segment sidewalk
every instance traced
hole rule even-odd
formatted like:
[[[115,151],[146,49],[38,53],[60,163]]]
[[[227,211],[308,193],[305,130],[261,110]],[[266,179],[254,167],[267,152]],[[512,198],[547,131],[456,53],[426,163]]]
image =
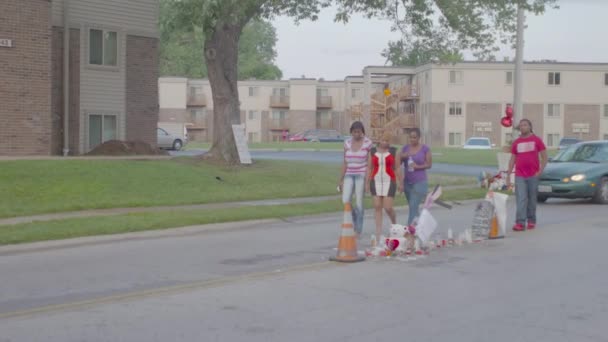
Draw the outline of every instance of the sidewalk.
[[[133,213],[185,210],[225,209],[253,206],[270,206],[294,204],[313,203],[321,202],[329,200],[337,200],[341,198],[341,195],[334,195],[330,196],[310,197],[246,201],[215,203],[187,205],[169,206],[141,207],[121,208],[99,209],[55,213],[16,217],[0,219],[0,226],[5,225],[12,225],[37,221],[46,221],[59,220],[73,218],[95,217],[119,215]],[[455,186],[444,186],[443,190],[469,189],[473,185],[457,185]]]

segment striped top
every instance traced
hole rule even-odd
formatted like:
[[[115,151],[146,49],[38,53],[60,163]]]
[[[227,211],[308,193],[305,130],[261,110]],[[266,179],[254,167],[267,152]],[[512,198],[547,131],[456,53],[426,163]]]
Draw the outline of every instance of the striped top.
[[[344,156],[347,167],[346,171],[346,175],[365,175],[367,170],[367,164],[369,151],[371,150],[373,143],[368,137],[364,137],[363,143],[361,147],[358,151],[353,151],[352,146],[352,138],[348,139],[344,142]]]

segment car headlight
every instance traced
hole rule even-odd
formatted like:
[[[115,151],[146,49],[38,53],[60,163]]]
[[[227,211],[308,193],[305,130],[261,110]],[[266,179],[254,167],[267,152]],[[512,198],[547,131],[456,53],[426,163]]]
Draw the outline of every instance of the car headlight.
[[[584,180],[586,178],[584,174],[577,174],[572,176],[569,178],[573,181],[577,181],[576,182]]]

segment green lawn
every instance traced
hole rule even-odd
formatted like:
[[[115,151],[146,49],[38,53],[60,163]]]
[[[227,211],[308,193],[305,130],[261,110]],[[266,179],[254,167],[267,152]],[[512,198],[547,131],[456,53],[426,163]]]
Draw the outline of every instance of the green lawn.
[[[341,200],[329,200],[315,203],[257,207],[245,207],[236,209],[192,210],[165,212],[140,213],[103,217],[80,218],[12,225],[0,226],[0,245],[26,243],[38,241],[55,240],[87,236],[104,235],[151,230],[156,230],[195,225],[225,222],[235,222],[247,220],[290,217],[335,212],[342,210]],[[476,188],[471,189],[445,190],[442,199],[447,200],[462,200],[483,198],[487,190]],[[396,200],[396,206],[406,205],[404,196],[400,195]],[[365,200],[366,207],[371,207],[371,198]]]
[[[24,216],[37,214],[92,209],[128,207],[141,207],[230,202],[234,201],[336,195],[336,183],[339,173],[339,165],[277,161],[258,161],[254,165],[235,168],[227,168],[214,165],[191,158],[179,158],[174,160],[148,161],[116,160],[56,160],[34,161],[4,161],[0,162],[0,217]],[[467,177],[433,176],[430,182],[446,185],[473,184],[476,180]],[[223,181],[215,180],[219,176]]]

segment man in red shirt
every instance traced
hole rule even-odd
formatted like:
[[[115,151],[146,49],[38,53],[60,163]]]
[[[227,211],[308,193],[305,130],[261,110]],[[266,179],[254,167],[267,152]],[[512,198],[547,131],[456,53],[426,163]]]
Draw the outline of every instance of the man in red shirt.
[[[536,225],[536,211],[539,179],[548,161],[546,149],[545,145],[541,139],[533,133],[531,120],[526,119],[522,119],[519,124],[520,136],[512,143],[509,167],[510,173],[515,167],[515,189],[517,206],[516,213],[516,223],[513,228],[514,231],[521,231],[525,230],[525,225],[527,220],[527,229],[534,229]],[[511,177],[507,177],[507,185],[510,186],[510,181]]]

